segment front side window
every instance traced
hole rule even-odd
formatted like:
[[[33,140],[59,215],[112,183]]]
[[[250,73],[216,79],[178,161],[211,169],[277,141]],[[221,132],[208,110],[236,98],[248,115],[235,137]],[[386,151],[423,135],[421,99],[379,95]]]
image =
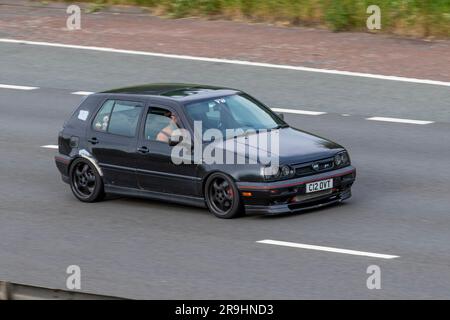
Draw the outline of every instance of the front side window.
[[[179,122],[178,118],[176,114],[166,109],[160,108],[151,108],[146,118],[145,131],[145,137],[147,140],[158,141],[168,143],[170,137],[174,131],[180,128]]]
[[[94,120],[93,125],[94,130],[114,134],[130,137],[135,136],[139,120],[140,115],[142,111],[142,106],[138,102],[114,100],[107,100],[103,105]]]

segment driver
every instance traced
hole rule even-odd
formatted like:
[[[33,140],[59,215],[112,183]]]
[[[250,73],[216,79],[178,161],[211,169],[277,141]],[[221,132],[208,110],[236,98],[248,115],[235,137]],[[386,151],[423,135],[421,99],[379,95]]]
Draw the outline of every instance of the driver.
[[[178,129],[177,120],[176,114],[169,112],[166,113],[165,116],[170,118],[170,121],[168,125],[162,129],[161,130],[157,135],[156,140],[159,141],[168,143],[170,138],[174,131]]]

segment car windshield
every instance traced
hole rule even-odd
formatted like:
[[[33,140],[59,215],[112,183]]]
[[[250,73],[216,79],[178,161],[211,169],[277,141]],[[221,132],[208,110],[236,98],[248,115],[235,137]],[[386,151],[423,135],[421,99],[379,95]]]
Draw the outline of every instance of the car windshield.
[[[249,131],[255,131],[275,129],[287,126],[288,125],[266,107],[249,96],[244,94],[236,94],[187,104],[186,111],[191,121],[201,121],[203,134],[207,129],[219,129],[225,136],[229,136],[227,130],[234,131],[241,128],[244,132]]]

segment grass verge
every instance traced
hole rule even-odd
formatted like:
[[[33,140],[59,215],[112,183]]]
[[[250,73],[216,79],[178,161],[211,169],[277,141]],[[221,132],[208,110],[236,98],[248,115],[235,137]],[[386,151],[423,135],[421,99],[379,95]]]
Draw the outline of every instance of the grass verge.
[[[154,13],[175,18],[198,16],[214,19],[224,19],[274,23],[280,25],[325,27],[335,31],[367,31],[366,21],[369,16],[366,12],[369,5],[378,5],[381,10],[381,30],[376,32],[392,33],[401,35],[421,37],[450,37],[450,0],[98,0],[94,1],[83,1],[93,3],[97,5],[118,4],[145,6],[151,8]]]

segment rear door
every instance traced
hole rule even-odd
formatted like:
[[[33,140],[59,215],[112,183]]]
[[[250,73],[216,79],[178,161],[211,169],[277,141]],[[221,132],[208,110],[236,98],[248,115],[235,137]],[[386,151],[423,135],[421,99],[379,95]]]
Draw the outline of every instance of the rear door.
[[[135,169],[135,152],[137,140],[137,133],[143,112],[145,103],[146,102],[138,100],[118,99],[112,98],[104,101],[93,120],[87,132],[87,139],[91,154],[95,157],[103,171],[105,184],[121,187],[137,188],[137,181]]]

